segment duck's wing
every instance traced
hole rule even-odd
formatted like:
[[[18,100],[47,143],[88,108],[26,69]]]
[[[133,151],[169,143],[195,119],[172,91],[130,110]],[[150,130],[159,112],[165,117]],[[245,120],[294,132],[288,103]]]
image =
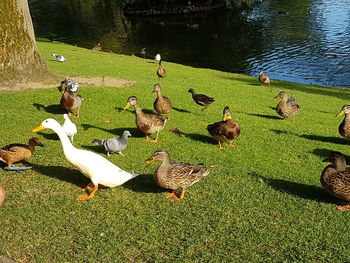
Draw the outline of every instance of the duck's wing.
[[[24,148],[27,149],[28,147],[29,146],[25,144],[13,143],[15,144],[10,144],[3,147],[1,150],[13,152],[19,151],[17,150],[22,149]]]
[[[170,165],[169,175],[175,182],[179,187],[181,187],[185,188],[193,184],[201,179],[204,175],[206,171],[201,164],[194,165],[186,163],[178,162],[172,162]]]

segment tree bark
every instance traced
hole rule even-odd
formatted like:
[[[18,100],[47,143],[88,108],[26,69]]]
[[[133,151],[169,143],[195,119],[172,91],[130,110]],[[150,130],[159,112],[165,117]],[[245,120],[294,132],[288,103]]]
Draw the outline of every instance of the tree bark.
[[[38,50],[35,39],[34,31],[27,0],[0,0],[0,82],[1,85],[14,85],[20,82],[28,81],[35,82],[48,75],[49,71]]]

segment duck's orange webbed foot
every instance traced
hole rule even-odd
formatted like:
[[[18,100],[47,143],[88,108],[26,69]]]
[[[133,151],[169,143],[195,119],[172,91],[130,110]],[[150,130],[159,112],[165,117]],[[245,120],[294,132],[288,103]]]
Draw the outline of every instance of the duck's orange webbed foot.
[[[342,211],[346,211],[350,210],[350,203],[342,205],[338,205],[337,208],[337,209]]]
[[[175,202],[179,200],[180,200],[178,196],[177,197],[176,192],[174,189],[173,192],[169,194],[166,194],[165,197],[169,199],[173,202]]]
[[[93,198],[95,193],[98,189],[98,185],[94,185],[91,183],[89,183],[84,189],[85,191],[85,188],[87,192],[93,185],[93,189],[91,193],[87,193],[83,195],[78,196],[77,199],[78,200],[84,200],[88,199]]]

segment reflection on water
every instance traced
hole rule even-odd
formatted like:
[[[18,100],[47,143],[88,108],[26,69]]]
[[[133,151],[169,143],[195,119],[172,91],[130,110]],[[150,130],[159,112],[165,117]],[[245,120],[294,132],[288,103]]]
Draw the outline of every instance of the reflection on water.
[[[294,81],[299,83],[346,87],[350,88],[350,11],[349,0],[266,0],[252,10],[239,13],[222,10],[209,13],[186,16],[154,17],[125,17],[113,0],[46,0],[32,3],[30,7],[37,36],[60,41],[91,49],[97,43],[101,43],[104,50],[126,54],[138,54],[140,49],[146,47],[146,57],[152,58],[156,53],[161,53],[164,60],[200,67],[205,67],[257,76],[262,68],[271,78]]]

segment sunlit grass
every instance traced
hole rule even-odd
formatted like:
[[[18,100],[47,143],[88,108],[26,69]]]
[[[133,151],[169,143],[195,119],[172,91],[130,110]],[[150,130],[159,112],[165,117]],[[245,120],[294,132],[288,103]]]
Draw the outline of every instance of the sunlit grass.
[[[91,51],[59,43],[38,42],[39,47],[52,72],[64,75],[108,76],[137,81],[135,85],[128,87],[81,87],[79,92],[84,98],[80,119],[73,119],[79,129],[75,138],[77,147],[97,152],[104,156],[103,150],[90,142],[95,138],[109,138],[120,134],[127,128],[132,134],[129,145],[123,152],[126,156],[113,155],[108,159],[124,169],[141,175],[119,187],[98,191],[93,199],[85,201],[75,201],[88,180],[65,160],[59,139],[48,129],[36,135],[30,131],[46,118],[54,118],[63,123],[62,110],[58,107],[60,94],[55,87],[48,89],[30,89],[17,92],[0,93],[1,146],[16,142],[25,143],[33,136],[38,136],[47,147],[38,149],[29,161],[33,166],[32,170],[21,173],[1,172],[0,182],[6,187],[8,197],[0,211],[0,254],[10,256],[20,262],[276,262],[344,262],[350,259],[348,247],[350,214],[337,211],[334,204],[338,202],[321,189],[319,181],[320,173],[326,164],[320,161],[331,151],[338,150],[349,156],[348,141],[338,135],[339,119],[334,117],[343,104],[348,104],[350,94],[348,90],[304,85],[273,80],[271,88],[261,88],[256,78],[206,69],[199,69],[163,62],[169,76],[159,81],[156,76],[157,65],[151,61],[134,57]],[[162,196],[167,192],[154,183],[152,175],[157,166],[142,163],[157,149],[167,149],[172,160],[194,163],[204,163],[211,170],[211,174],[189,188],[184,200],[174,204]],[[135,128],[135,117],[132,110],[121,110],[129,96],[136,95],[143,109],[152,111],[155,97],[151,93],[155,82],[160,82],[163,94],[171,99],[176,109],[166,127],[160,134],[160,142],[156,144],[144,142],[144,135]],[[205,129],[208,124],[221,120],[224,106],[230,106],[233,117],[241,126],[241,136],[234,141],[238,148],[220,151]],[[272,97],[283,90],[290,94],[295,94],[302,110],[295,120],[282,120],[272,108],[279,102]],[[204,113],[192,100],[189,87],[213,97],[217,100]],[[54,61],[50,53],[60,53],[67,58],[66,64]],[[182,135],[169,132],[173,128],[180,128]]]

